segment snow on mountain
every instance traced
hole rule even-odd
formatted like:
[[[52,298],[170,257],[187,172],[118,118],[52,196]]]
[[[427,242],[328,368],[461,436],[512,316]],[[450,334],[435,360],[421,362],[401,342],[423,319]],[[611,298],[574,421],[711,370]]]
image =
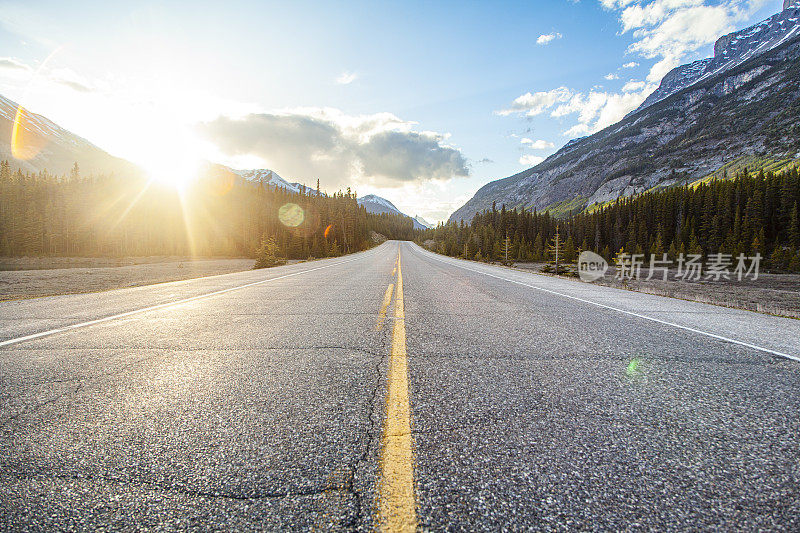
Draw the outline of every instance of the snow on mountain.
[[[268,169],[247,169],[243,170],[229,169],[234,173],[247,180],[262,183],[274,187],[282,188],[294,193],[304,193],[310,195],[317,195],[316,189],[297,182],[288,182],[275,172]]]
[[[431,228],[435,227],[434,225],[428,222],[424,219],[418,215],[412,218],[419,224],[425,228]]]
[[[423,224],[415,218],[410,217],[404,213],[403,213],[389,200],[373,194],[369,194],[357,199],[358,203],[366,208],[367,212],[380,214],[381,213],[385,213],[399,215],[411,218],[414,223],[414,229],[422,230],[423,229],[427,229],[428,226]]]
[[[288,182],[272,170],[266,169],[247,169],[241,170],[235,169],[231,169],[234,173],[247,180],[262,183],[270,186],[283,188],[291,192],[298,193],[300,192],[299,188]]]
[[[800,34],[800,0],[785,0],[783,11],[751,27],[720,37],[716,42],[714,48],[714,57],[699,60],[689,64],[680,66],[669,72],[662,80],[659,88],[655,91],[642,103],[637,112],[680,91],[711,77],[732,69],[752,58],[769,51]]]
[[[358,203],[366,207],[368,212],[381,213],[404,214],[390,201],[376,195],[370,194],[357,199]]]

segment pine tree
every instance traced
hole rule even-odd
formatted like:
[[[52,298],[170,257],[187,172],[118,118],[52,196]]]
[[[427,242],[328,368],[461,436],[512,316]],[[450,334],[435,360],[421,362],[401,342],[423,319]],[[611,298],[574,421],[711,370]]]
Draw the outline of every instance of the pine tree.
[[[562,258],[563,250],[563,245],[559,231],[559,227],[557,224],[556,230],[549,247],[549,252],[553,261],[555,274],[558,275],[559,271],[559,263]]]
[[[787,230],[788,238],[788,244],[793,247],[796,248],[800,247],[800,218],[798,212],[798,203],[795,203],[790,213],[789,222]]]
[[[571,235],[570,234],[564,244],[564,248],[563,252],[564,254],[563,259],[565,263],[570,263],[576,260],[576,251],[574,243]]]

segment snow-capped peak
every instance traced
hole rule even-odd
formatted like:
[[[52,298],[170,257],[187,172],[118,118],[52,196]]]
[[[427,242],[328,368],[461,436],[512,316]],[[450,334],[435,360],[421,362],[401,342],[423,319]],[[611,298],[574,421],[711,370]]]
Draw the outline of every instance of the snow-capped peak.
[[[364,196],[357,199],[357,201],[360,205],[369,204],[376,204],[396,213],[401,213],[394,204],[390,201],[386,199],[379,196],[373,194],[369,194]]]
[[[663,78],[658,89],[651,94],[647,98],[636,111],[639,111],[712,76],[732,69],[749,59],[769,51],[790,39],[800,35],[800,0],[784,0],[784,10],[759,23],[739,31],[722,36],[716,42],[714,48],[714,57],[703,59],[675,68]]]
[[[420,225],[424,227],[425,228],[430,228],[435,227],[430,223],[425,220],[425,219],[418,215],[412,218]]]
[[[297,182],[289,182],[273,171],[268,169],[245,169],[243,170],[231,169],[232,172],[247,180],[264,184],[270,186],[284,189],[295,194],[303,193],[309,195],[317,195],[317,189]]]

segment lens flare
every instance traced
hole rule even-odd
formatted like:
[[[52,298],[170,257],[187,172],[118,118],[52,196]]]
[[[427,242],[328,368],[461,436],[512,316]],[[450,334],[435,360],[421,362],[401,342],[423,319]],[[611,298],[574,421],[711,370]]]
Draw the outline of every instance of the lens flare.
[[[639,368],[641,363],[641,359],[637,357],[631,360],[626,369],[627,376],[632,377],[639,373]]]
[[[331,224],[327,226],[324,231],[324,237],[327,239],[332,229],[333,225]]]
[[[287,203],[279,208],[278,215],[279,220],[285,225],[289,227],[296,227],[303,223],[305,216],[304,210],[299,205],[292,203]]]
[[[11,144],[11,148],[13,157],[20,160],[31,160],[43,149],[46,143],[44,136],[35,135],[31,118],[31,114],[20,105],[17,109],[12,129]]]
[[[17,109],[12,129],[11,142],[11,146],[12,156],[17,159],[24,160],[28,160],[32,159],[38,155],[47,143],[45,135],[37,135],[33,132],[37,129],[35,117],[20,105]],[[55,48],[38,67],[28,82],[25,91],[26,95],[31,85],[37,78],[40,72],[49,62],[63,47],[62,45]]]

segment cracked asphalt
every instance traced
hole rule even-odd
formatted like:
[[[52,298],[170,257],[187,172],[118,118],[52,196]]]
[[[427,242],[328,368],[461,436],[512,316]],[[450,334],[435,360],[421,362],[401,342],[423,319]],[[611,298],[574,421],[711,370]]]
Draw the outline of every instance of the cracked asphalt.
[[[0,457],[0,530],[184,529],[217,530],[373,530],[380,479],[379,457],[393,321],[390,312],[382,329],[375,328],[399,250],[402,264],[417,524],[423,530],[797,530],[800,523],[800,363],[774,353],[800,356],[800,321],[590,285],[437,256],[410,243],[388,242],[373,250],[341,258],[124,290],[0,303]],[[123,314],[127,315],[26,340],[20,338]]]

